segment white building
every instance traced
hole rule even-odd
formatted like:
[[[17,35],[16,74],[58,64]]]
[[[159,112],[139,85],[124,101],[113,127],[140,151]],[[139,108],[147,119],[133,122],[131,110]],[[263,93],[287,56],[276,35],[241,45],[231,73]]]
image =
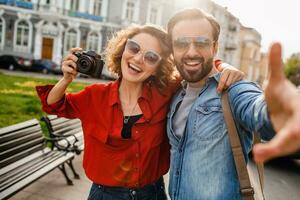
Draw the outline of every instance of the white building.
[[[105,46],[107,39],[111,36],[113,32],[132,23],[144,23],[149,22],[162,25],[166,23],[166,16],[170,16],[169,11],[164,11],[167,7],[169,10],[172,1],[165,1],[162,3],[157,0],[149,1],[151,0],[34,0],[30,1],[0,0],[0,54],[10,54],[22,56],[28,58],[41,59],[50,59],[60,64],[62,58],[68,51],[72,47],[80,46],[84,49],[93,50],[101,52]]]
[[[162,1],[158,0],[30,0],[25,1],[7,0],[0,0],[0,54],[10,54],[22,56],[28,58],[40,59],[40,58],[52,60],[59,64],[62,58],[71,47],[79,46],[87,50],[93,50],[100,52],[104,49],[108,38],[117,30],[132,23],[136,23],[140,24],[151,23],[158,24],[166,28],[167,22],[175,12],[189,6],[200,8],[216,17],[221,26],[218,57],[226,62],[238,67],[240,65],[239,40],[240,23],[238,19],[228,12],[226,8],[218,5],[210,0],[192,0],[188,1],[176,0],[166,0]]]

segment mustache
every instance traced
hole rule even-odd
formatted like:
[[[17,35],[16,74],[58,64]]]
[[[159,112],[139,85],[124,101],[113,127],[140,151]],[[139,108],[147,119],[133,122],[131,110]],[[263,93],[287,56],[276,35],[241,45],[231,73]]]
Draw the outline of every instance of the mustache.
[[[197,61],[203,63],[205,61],[204,57],[196,56],[192,57],[188,56],[189,57],[184,57],[182,58],[182,62],[191,61]]]

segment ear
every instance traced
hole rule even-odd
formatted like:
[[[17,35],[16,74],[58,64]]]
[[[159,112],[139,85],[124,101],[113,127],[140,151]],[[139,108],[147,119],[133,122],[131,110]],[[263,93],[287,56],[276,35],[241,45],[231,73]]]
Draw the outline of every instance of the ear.
[[[214,41],[213,48],[213,52],[214,56],[216,56],[218,52],[218,47],[219,45],[217,40],[215,43]]]

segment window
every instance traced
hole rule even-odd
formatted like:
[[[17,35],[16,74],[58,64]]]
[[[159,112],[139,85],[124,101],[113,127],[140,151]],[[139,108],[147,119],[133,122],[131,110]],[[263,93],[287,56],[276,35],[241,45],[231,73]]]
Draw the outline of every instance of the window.
[[[23,47],[28,47],[29,45],[29,24],[25,21],[20,21],[17,25],[16,46]]]
[[[79,9],[79,0],[71,0],[71,11],[78,11]]]
[[[152,7],[150,11],[150,18],[149,22],[155,24],[157,23],[158,17],[158,9],[154,7]]]
[[[87,48],[88,50],[92,50],[98,52],[100,51],[100,41],[101,43],[99,36],[96,32],[91,32],[93,33],[89,33],[87,41]]]
[[[65,37],[65,52],[70,51],[68,50],[77,46],[77,31],[73,29],[70,29],[70,30],[66,32]]]
[[[103,2],[102,0],[95,0],[94,9],[94,13],[93,11],[94,15],[98,16],[102,16],[102,12]]]
[[[4,20],[3,18],[0,18],[0,46],[2,46],[4,42],[4,41],[5,29],[4,31],[5,27]]]
[[[127,1],[126,8],[125,19],[130,20],[128,21],[132,21],[134,16],[135,3],[131,1]]]

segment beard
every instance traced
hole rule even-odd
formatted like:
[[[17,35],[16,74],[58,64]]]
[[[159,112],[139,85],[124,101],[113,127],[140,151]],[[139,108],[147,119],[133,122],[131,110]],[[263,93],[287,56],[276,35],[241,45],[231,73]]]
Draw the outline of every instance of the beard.
[[[179,61],[175,60],[176,67],[183,79],[187,81],[192,83],[201,81],[202,80],[210,73],[213,67],[213,57],[211,57],[206,60],[202,57],[196,57],[192,58],[183,58]],[[184,68],[184,64],[186,61],[187,60],[192,61],[196,61],[201,63],[201,67],[196,71],[191,72],[187,70]]]

